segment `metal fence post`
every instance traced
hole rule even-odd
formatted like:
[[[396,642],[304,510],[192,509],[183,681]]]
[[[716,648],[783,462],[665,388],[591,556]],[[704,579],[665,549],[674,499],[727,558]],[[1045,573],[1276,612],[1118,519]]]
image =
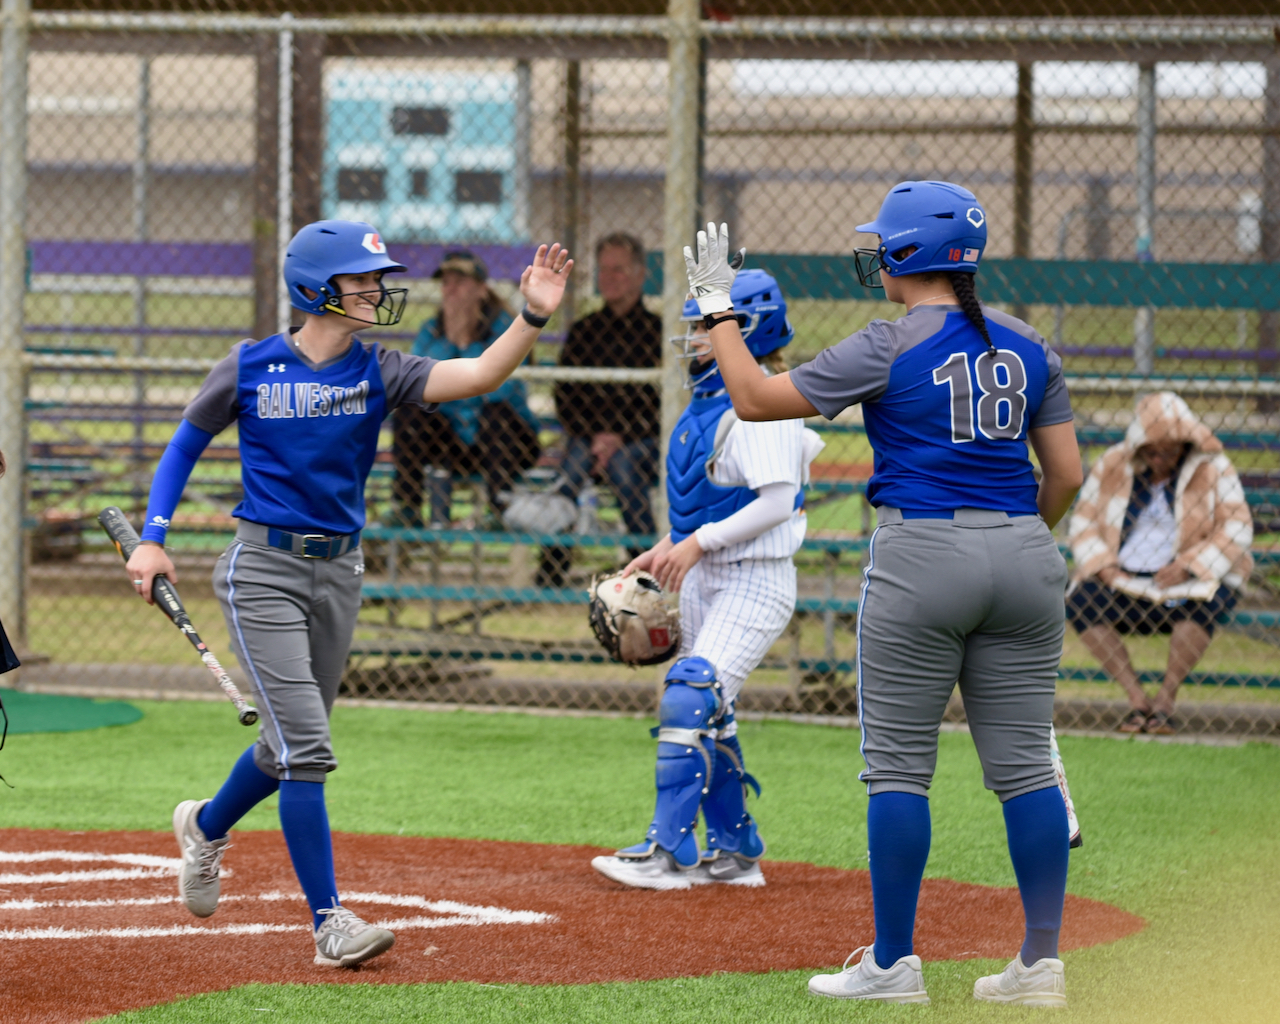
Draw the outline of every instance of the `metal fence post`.
[[[698,100],[700,18],[700,0],[668,0],[668,59],[669,63],[667,153],[664,199],[663,272],[663,369],[661,407],[661,445],[659,500],[655,511],[660,533],[668,529],[665,462],[670,435],[685,403],[681,364],[674,349],[664,340],[682,333],[681,315],[687,290],[687,276],[682,249],[693,242],[692,230],[695,223],[699,145]]]
[[[0,447],[8,461],[7,477],[0,486],[0,616],[14,636],[26,642],[23,593],[23,522],[25,483],[25,426],[24,422],[25,376],[23,363],[26,256],[25,219],[27,172],[27,75],[30,0],[3,0],[4,25],[0,45]]]
[[[1014,135],[1014,211],[1013,254],[1016,258],[1029,259],[1031,255],[1032,221],[1032,202],[1034,142],[1034,117],[1033,64],[1020,62],[1017,66],[1017,86],[1015,100]],[[1013,306],[1013,315],[1025,321],[1028,317],[1028,307],[1024,302]]]
[[[279,34],[278,73],[279,77],[278,94],[276,230],[277,252],[277,301],[276,305],[277,331],[287,334],[291,324],[292,308],[287,286],[284,282],[283,273],[288,245],[292,238],[293,200],[293,32],[286,27]],[[281,16],[281,23],[286,26],[294,17],[287,12]]]
[[[1262,203],[1260,257],[1265,262],[1280,262],[1280,53],[1266,62],[1266,81],[1264,97],[1264,123],[1269,132],[1262,140]],[[1274,374],[1280,365],[1275,353],[1280,339],[1280,312],[1270,309],[1259,311],[1257,346],[1259,353],[1257,371],[1260,378]],[[1272,412],[1276,410],[1275,398],[1264,398],[1259,401],[1258,412]]]
[[[1153,260],[1153,237],[1155,213],[1156,131],[1156,67],[1154,63],[1139,64],[1137,103],[1137,136],[1135,256],[1140,263]],[[1154,307],[1140,307],[1135,316],[1134,341],[1135,372],[1148,377],[1154,372],[1155,341],[1154,336]]]

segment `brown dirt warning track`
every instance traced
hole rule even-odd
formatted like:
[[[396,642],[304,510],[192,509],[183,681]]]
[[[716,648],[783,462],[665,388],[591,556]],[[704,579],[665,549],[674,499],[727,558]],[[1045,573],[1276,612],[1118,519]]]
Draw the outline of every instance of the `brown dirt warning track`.
[[[591,847],[343,834],[333,836],[344,902],[364,917],[396,931],[393,950],[352,972],[314,966],[306,912],[279,832],[236,833],[224,864],[223,897],[216,915],[204,921],[192,917],[176,900],[177,849],[171,833],[0,830],[0,1003],[4,1024],[65,1024],[248,983],[408,983],[452,980],[544,984],[642,980],[703,974],[831,967],[873,936],[869,874],[788,862],[764,862],[768,885],[760,890],[709,886],[667,893],[623,889],[590,869]],[[1022,916],[1017,891],[926,879],[920,901],[916,950],[927,960],[1013,956],[1022,938]],[[1119,939],[1143,928],[1142,919],[1105,904],[1068,895],[1061,946],[1068,950]],[[707,919],[725,912],[726,902],[757,925],[726,945],[705,942]]]

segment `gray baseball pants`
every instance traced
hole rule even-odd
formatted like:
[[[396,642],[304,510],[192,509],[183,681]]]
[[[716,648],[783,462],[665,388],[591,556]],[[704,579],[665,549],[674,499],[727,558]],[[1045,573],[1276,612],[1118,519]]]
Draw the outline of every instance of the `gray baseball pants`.
[[[899,510],[881,507],[870,545],[858,621],[858,693],[865,771],[860,775],[870,794],[893,791],[927,795],[936,766],[938,730],[952,689],[959,683],[970,731],[983,766],[985,785],[1003,801],[1057,784],[1048,752],[1055,686],[1062,647],[1067,567],[1049,530],[1038,516],[1009,517],[1003,512],[957,509],[954,519],[903,519]]]
[[[221,604],[235,655],[248,677],[261,718],[254,759],[259,770],[280,780],[321,782],[337,765],[330,740],[329,715],[344,669],[361,600],[364,558],[359,547],[331,560],[304,558],[266,545],[266,527],[242,521],[236,539],[217,561],[213,579],[215,593]]]

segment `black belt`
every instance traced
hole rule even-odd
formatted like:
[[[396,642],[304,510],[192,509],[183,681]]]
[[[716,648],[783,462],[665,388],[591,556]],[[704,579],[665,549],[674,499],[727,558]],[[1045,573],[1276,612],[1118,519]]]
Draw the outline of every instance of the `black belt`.
[[[299,534],[267,527],[267,542],[271,547],[283,550],[300,557],[327,560],[334,559],[356,548],[360,544],[361,535],[360,531],[347,535]]]

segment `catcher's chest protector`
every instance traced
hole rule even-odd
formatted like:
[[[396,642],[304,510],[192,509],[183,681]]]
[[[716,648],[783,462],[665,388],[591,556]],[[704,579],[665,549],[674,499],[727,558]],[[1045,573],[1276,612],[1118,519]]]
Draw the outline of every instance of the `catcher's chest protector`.
[[[672,541],[680,542],[706,523],[721,521],[756,499],[756,493],[747,487],[723,487],[712,482],[707,475],[707,461],[713,454],[717,429],[722,416],[733,406],[729,395],[725,393],[707,398],[694,398],[681,416],[672,434],[667,461],[667,485]]]

